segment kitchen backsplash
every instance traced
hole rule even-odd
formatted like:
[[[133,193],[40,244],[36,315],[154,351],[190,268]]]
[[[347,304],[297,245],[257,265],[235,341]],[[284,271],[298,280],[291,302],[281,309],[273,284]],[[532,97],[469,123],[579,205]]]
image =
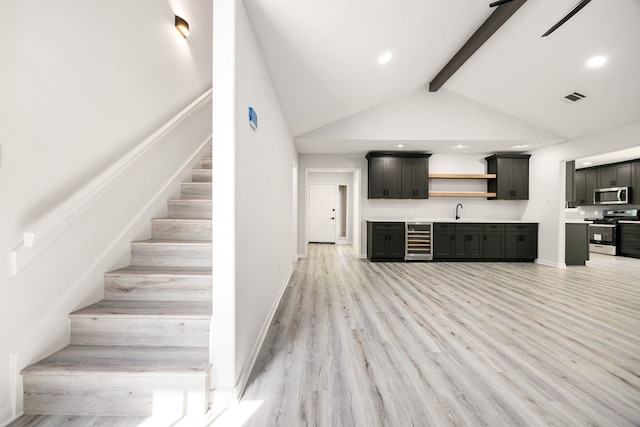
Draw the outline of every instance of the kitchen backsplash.
[[[565,218],[568,220],[582,219],[589,218],[603,218],[603,210],[620,209],[625,209],[623,210],[632,209],[640,209],[640,205],[622,205],[600,206],[586,206],[575,208],[569,209],[565,209]]]

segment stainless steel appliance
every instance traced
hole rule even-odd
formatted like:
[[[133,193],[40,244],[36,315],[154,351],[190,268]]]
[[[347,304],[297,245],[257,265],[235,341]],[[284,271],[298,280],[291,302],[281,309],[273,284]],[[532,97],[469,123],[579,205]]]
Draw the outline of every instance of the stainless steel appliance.
[[[615,187],[611,188],[606,188],[598,189],[594,190],[594,204],[599,205],[624,204],[628,204],[631,202],[630,193],[631,191],[629,187]]]
[[[407,222],[405,240],[406,244],[405,253],[405,261],[429,260],[433,260],[432,247],[432,234],[433,224],[424,222]]]
[[[593,222],[589,226],[589,241],[590,252],[599,253],[610,255],[617,255],[619,242],[617,237],[618,220],[640,220],[638,209],[630,209],[626,210],[603,210],[603,218],[585,219]]]

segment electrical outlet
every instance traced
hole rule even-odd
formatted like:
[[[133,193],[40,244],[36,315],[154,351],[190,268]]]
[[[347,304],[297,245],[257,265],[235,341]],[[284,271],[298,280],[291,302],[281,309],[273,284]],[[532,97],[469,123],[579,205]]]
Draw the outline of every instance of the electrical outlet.
[[[599,215],[599,211],[596,210],[594,214],[596,215],[594,216],[598,216]]]

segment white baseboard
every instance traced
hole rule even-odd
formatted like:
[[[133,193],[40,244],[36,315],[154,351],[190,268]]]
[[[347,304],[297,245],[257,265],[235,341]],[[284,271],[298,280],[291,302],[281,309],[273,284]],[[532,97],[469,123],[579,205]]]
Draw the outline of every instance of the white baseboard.
[[[303,253],[301,254],[297,254],[298,259],[306,259],[307,257],[307,255]]]
[[[230,397],[235,397],[237,401],[241,398],[247,384],[252,371],[267,334],[288,284],[294,269],[293,263],[292,264],[273,304],[270,310],[252,349],[247,360],[241,371],[237,384],[233,391],[228,390]]]
[[[566,265],[563,261],[562,263],[541,259],[537,258],[534,263],[538,264],[548,266],[556,268],[566,268]]]
[[[7,407],[0,409],[0,426],[4,427],[16,420],[23,414],[21,413],[20,413],[14,416],[12,416],[13,412],[11,407]]]

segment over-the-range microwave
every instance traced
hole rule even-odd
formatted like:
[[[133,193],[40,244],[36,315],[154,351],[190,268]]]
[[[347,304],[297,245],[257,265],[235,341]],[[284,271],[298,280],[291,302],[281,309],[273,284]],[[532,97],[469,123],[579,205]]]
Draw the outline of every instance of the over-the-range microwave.
[[[629,204],[631,201],[631,191],[629,187],[614,187],[612,188],[606,188],[598,189],[594,190],[594,204],[599,205],[622,204]]]

